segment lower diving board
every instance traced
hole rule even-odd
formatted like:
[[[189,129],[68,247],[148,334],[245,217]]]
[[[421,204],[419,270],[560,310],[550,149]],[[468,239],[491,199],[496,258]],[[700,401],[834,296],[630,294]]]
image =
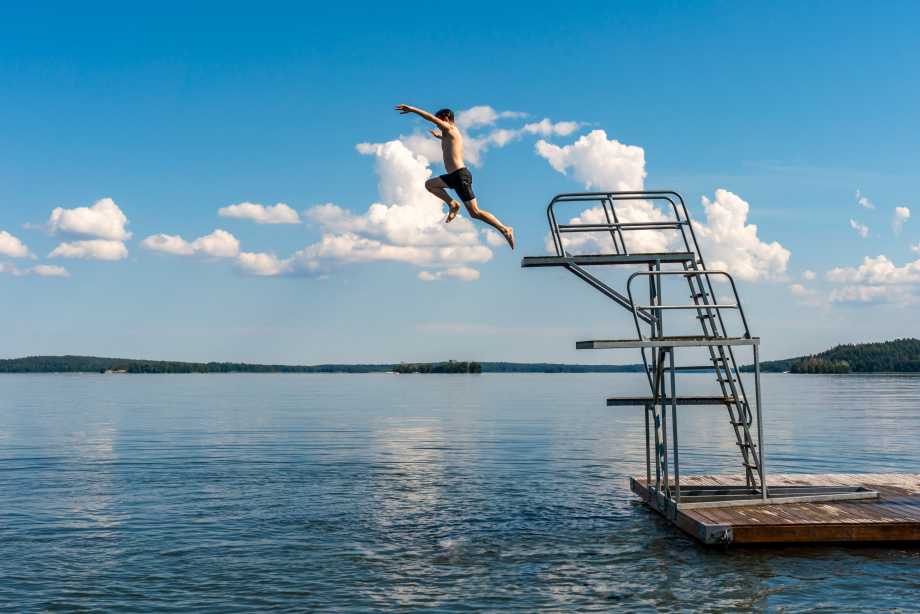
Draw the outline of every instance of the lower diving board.
[[[861,500],[812,502],[692,509],[660,510],[656,496],[649,497],[645,478],[630,478],[631,490],[681,529],[706,545],[753,544],[784,544],[920,542],[920,474],[775,474],[766,476],[769,491],[791,491],[797,488],[844,487],[855,485],[878,492],[879,498]],[[693,476],[681,475],[681,490],[696,488],[703,490],[722,488],[728,490],[745,488],[745,475],[721,475]]]

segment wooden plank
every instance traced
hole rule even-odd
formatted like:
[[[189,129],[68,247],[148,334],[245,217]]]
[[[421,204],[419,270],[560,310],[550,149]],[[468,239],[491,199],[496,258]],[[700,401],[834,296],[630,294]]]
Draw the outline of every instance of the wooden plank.
[[[802,486],[861,486],[878,491],[882,499],[855,501],[800,503],[678,510],[674,523],[697,539],[701,524],[727,524],[732,526],[735,543],[787,543],[920,541],[920,474],[776,474],[768,477],[768,487]],[[682,486],[745,486],[745,475],[682,476]],[[645,491],[645,478],[634,480]]]
[[[733,528],[733,543],[740,543],[846,542],[871,541],[875,542],[898,541],[913,541],[920,540],[920,523],[909,524],[905,523],[896,524],[837,524],[778,525],[763,527],[739,526]]]

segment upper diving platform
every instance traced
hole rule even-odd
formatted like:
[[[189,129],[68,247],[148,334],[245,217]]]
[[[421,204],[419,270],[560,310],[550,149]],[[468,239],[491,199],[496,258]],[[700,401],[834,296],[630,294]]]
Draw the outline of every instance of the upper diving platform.
[[[674,263],[681,264],[694,261],[695,254],[691,252],[666,252],[664,253],[616,254],[586,255],[547,256],[537,257],[524,257],[521,264],[523,268],[534,267],[562,266],[575,265],[581,266],[596,265],[614,265],[659,264]]]

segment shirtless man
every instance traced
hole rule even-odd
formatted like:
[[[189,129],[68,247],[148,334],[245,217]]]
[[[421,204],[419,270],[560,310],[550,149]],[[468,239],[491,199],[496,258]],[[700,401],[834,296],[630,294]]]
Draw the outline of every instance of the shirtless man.
[[[513,229],[509,226],[505,226],[493,215],[478,208],[475,196],[472,189],[472,177],[470,171],[464,166],[462,137],[454,122],[454,113],[448,109],[442,109],[434,115],[407,105],[398,105],[394,108],[402,114],[414,113],[434,124],[441,130],[440,134],[433,130],[429,131],[442,142],[443,161],[447,174],[427,179],[425,186],[427,190],[448,204],[450,210],[446,222],[450,223],[455,217],[460,208],[459,204],[451,198],[446,189],[453,189],[463,202],[472,218],[482,221],[494,227],[506,238],[512,249],[514,249]]]

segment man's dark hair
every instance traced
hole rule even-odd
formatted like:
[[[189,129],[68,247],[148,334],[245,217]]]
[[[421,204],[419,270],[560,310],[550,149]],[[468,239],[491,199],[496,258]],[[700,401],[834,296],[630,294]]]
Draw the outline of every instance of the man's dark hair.
[[[454,113],[449,109],[440,109],[435,115],[437,118],[443,120],[441,121],[447,120],[454,123]]]

